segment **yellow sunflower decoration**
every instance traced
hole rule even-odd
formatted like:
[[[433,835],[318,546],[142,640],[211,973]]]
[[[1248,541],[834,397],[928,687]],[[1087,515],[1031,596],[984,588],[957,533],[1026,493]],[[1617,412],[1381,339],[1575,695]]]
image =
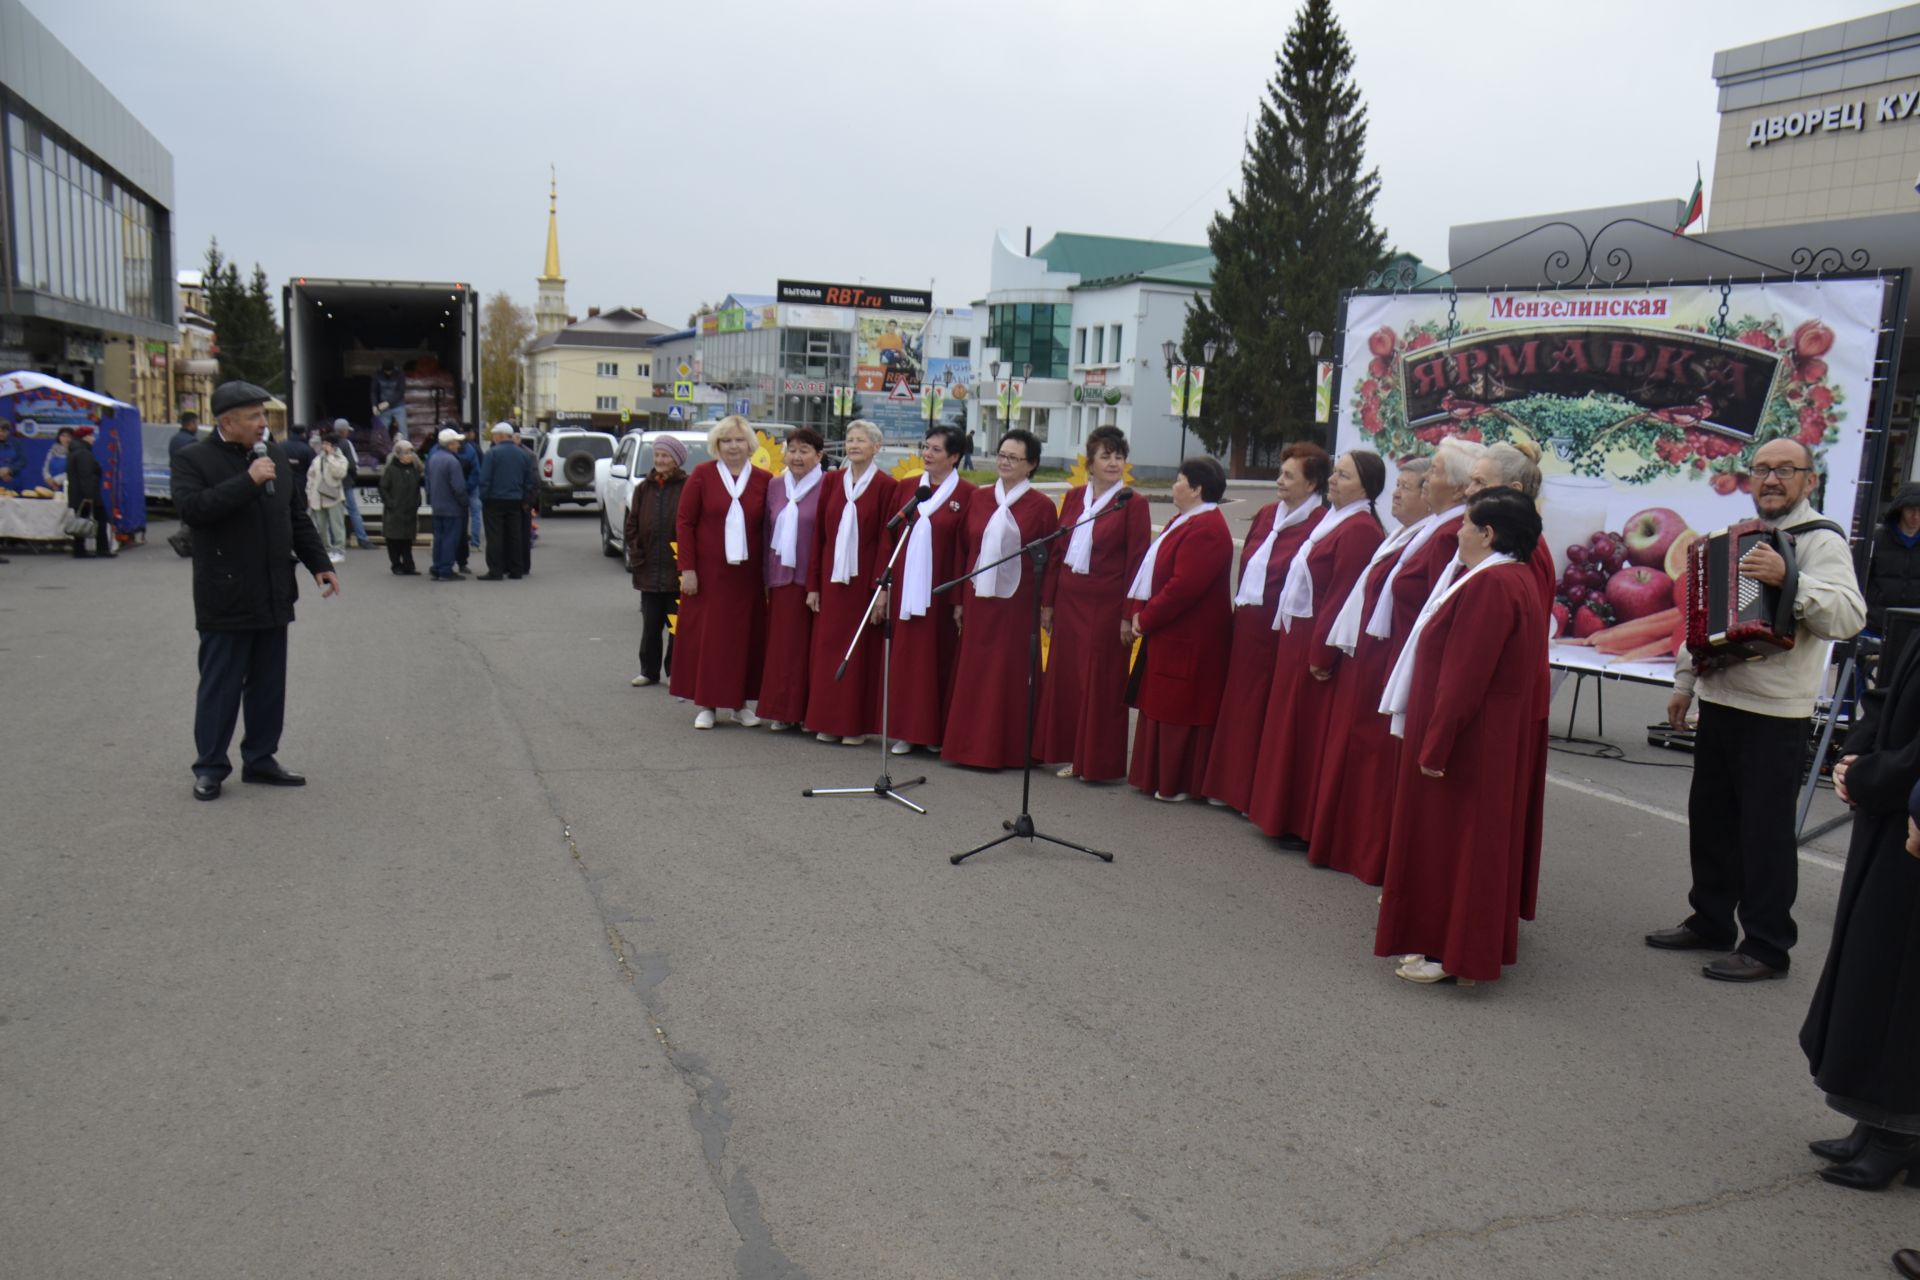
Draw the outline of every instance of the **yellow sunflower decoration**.
[[[764,431],[755,431],[756,447],[750,459],[753,466],[778,476],[784,466],[784,445]]]
[[[924,462],[917,452],[912,453],[898,461],[891,470],[892,477],[896,479],[906,479],[924,474]]]
[[[1077,456],[1068,478],[1070,488],[1087,484],[1090,479],[1088,461],[1084,452]],[[1124,470],[1121,483],[1127,487],[1135,483],[1130,459]],[[1063,509],[1065,497],[1064,492],[1056,503],[1056,510]]]

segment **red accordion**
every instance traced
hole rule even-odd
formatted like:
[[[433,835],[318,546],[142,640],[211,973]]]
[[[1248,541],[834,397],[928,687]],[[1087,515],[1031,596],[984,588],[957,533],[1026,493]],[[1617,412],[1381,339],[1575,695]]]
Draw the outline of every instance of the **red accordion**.
[[[1697,675],[1793,648],[1795,641],[1794,605],[1797,593],[1797,571],[1793,534],[1756,519],[1738,523],[1696,540],[1688,549],[1687,604],[1687,642]],[[1739,573],[1741,557],[1758,545],[1770,546],[1787,564],[1783,585],[1776,588]]]

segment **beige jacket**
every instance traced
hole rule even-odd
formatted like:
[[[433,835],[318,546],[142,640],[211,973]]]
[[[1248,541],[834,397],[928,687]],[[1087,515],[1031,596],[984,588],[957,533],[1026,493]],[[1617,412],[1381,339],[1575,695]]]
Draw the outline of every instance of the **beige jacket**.
[[[1857,634],[1865,622],[1865,607],[1846,540],[1827,529],[1797,536],[1798,588],[1793,612],[1799,624],[1794,649],[1698,676],[1691,671],[1691,652],[1683,644],[1677,656],[1675,690],[1711,703],[1758,714],[1786,718],[1810,718],[1824,672],[1828,641],[1846,640]],[[1790,527],[1821,518],[1805,499],[1778,520],[1767,521],[1775,527]]]
[[[341,504],[344,500],[344,485],[349,469],[346,457],[337,449],[329,453],[320,451],[309,466],[307,480],[308,507],[316,510]]]

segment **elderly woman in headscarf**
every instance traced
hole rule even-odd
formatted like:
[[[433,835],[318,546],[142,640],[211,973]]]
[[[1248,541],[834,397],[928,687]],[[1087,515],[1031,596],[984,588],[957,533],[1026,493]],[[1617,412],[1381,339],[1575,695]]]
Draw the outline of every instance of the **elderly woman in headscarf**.
[[[764,643],[765,601],[761,537],[770,477],[749,462],[755,441],[745,418],[733,415],[721,419],[709,432],[710,460],[697,466],[683,488],[676,521],[680,583],[679,660],[671,676],[670,693],[696,704],[695,729],[712,729],[721,710],[748,727],[761,723],[754,711]]]
[[[389,556],[390,570],[395,575],[410,576],[419,574],[413,556],[413,544],[418,532],[424,470],[410,440],[403,437],[395,441],[379,475],[378,486],[382,501],[381,516],[382,538]]]
[[[1002,437],[997,450],[995,485],[973,492],[961,530],[961,565],[972,570],[968,583],[954,590],[964,597],[951,606],[961,631],[953,697],[944,734],[943,758],[952,763],[989,768],[1022,767],[1026,762],[1031,600],[1041,586],[1027,556],[1014,554],[1021,546],[1054,531],[1058,518],[1053,503],[1031,485],[1041,454],[1039,441],[1031,432],[1013,428]]]
[[[633,588],[640,593],[641,633],[638,648],[639,673],[630,680],[634,687],[651,686],[672,672],[673,644],[669,620],[678,605],[678,576],[672,548],[681,493],[688,477],[683,467],[689,454],[685,444],[669,433],[661,433],[652,443],[653,468],[637,485],[628,504],[623,530],[623,546]]]

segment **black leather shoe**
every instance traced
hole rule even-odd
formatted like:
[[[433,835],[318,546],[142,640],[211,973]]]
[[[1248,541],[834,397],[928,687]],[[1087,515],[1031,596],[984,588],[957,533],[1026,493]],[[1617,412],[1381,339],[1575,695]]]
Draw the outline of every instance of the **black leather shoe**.
[[[1895,1134],[1873,1128],[1865,1148],[1854,1160],[1821,1170],[1819,1175],[1829,1183],[1859,1190],[1882,1190],[1903,1173],[1911,1175],[1920,1174],[1920,1140],[1912,1136]]]
[[[250,767],[242,770],[242,782],[287,787],[306,786],[305,776],[284,769],[276,763]]]
[[[1645,944],[1651,948],[1667,950],[1724,950],[1726,946],[1708,941],[1686,926],[1682,925],[1646,934]]]
[[[1920,1280],[1920,1252],[1912,1249],[1900,1249],[1893,1255],[1892,1264],[1896,1272],[1907,1280]]]
[[[1773,968],[1754,958],[1740,953],[1733,953],[1702,967],[1703,976],[1720,981],[1743,983],[1782,978],[1786,976],[1786,970]]]
[[[1845,1163],[1857,1158],[1865,1148],[1871,1129],[1862,1122],[1857,1122],[1850,1134],[1842,1138],[1813,1141],[1808,1144],[1809,1150],[1818,1157],[1833,1163]]]
[[[195,799],[201,801],[209,801],[217,799],[221,795],[222,784],[219,779],[208,777],[196,777],[193,786],[193,794]]]

